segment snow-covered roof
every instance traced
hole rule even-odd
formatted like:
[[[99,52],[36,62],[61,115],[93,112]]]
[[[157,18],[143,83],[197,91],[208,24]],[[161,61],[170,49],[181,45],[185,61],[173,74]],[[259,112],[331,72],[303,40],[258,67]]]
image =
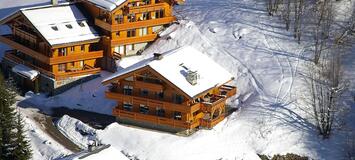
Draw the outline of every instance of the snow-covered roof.
[[[102,8],[107,10],[112,11],[119,6],[125,2],[127,1],[125,0],[87,0],[90,2]]]
[[[40,33],[52,46],[61,44],[78,42],[92,40],[100,38],[98,33],[92,27],[87,24],[87,19],[79,9],[75,5],[61,4],[63,5],[37,7],[33,8],[21,9],[21,11],[25,17],[29,20]]]
[[[20,64],[17,65],[12,68],[12,71],[20,75],[30,79],[31,80],[32,80],[37,77],[40,73],[39,72],[28,67],[24,65]]]
[[[103,82],[109,81],[113,79],[131,72],[142,68],[148,66],[150,67],[185,93],[192,98],[199,94],[217,86],[223,85],[224,83],[228,82],[233,79],[232,75],[218,64],[208,57],[208,56],[189,46],[187,46],[163,54],[163,58],[160,60],[156,60],[152,57],[144,60],[124,69],[119,71],[111,76],[106,78]],[[198,73],[199,77],[197,81],[197,84],[193,85],[187,81],[186,76],[188,69],[192,71],[196,71]]]

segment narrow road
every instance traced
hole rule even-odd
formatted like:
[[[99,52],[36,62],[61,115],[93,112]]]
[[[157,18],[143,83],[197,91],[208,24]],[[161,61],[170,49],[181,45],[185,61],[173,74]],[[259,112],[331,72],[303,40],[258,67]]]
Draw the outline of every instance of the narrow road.
[[[53,122],[53,118],[49,116],[45,115],[41,113],[38,113],[40,117],[34,117],[34,120],[40,124],[42,130],[44,131],[52,138],[61,145],[74,153],[81,151],[81,150],[82,149],[72,142],[62,134],[58,131]]]

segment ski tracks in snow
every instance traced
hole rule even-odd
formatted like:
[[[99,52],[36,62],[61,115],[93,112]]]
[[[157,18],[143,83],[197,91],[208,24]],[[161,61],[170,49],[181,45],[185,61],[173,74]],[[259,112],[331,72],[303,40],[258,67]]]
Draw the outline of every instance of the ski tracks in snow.
[[[263,30],[262,32],[264,39],[264,41],[266,46],[272,53],[273,58],[275,58],[280,68],[281,72],[280,84],[278,88],[274,103],[285,103],[287,96],[291,97],[291,93],[295,79],[295,77],[298,71],[298,67],[300,59],[301,54],[305,51],[304,50],[303,48],[298,51],[297,50],[296,64],[297,65],[293,66],[289,56],[287,55],[280,55],[280,53],[283,54],[281,53],[287,54],[287,51],[278,44],[280,43],[276,41],[274,37],[265,34],[265,25],[260,22],[260,16],[259,18],[259,22],[260,28],[264,29]],[[283,94],[281,93],[286,84],[284,83],[289,82],[289,86],[288,84],[286,91]],[[275,32],[273,27],[271,31]],[[270,45],[273,44],[275,45]]]

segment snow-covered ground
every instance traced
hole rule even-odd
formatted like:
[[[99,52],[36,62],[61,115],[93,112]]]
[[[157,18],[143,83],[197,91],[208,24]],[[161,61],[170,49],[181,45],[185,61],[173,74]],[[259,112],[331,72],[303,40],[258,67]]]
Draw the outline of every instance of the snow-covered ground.
[[[222,1],[210,0],[188,0],[185,5],[176,7],[176,14],[180,20],[180,24],[174,24],[162,33],[160,38],[140,56],[126,58],[118,64],[124,68],[158,52],[163,52],[183,46],[190,45],[206,54],[234,75],[237,79],[233,82],[238,88],[239,94],[229,101],[232,106],[238,105],[241,109],[231,115],[211,130],[202,130],[189,137],[179,137],[174,135],[124,126],[117,123],[112,124],[103,130],[96,130],[96,135],[103,142],[112,146],[128,155],[148,160],[203,159],[209,160],[222,159],[246,159],[251,160],[258,159],[256,153],[269,155],[292,153],[308,156],[315,159],[342,159],[344,152],[344,133],[340,130],[335,130],[334,135],[328,140],[323,140],[318,136],[309,116],[304,110],[308,109],[304,104],[302,97],[304,89],[303,75],[305,71],[304,64],[309,62],[309,43],[303,42],[300,46],[296,43],[291,34],[285,30],[282,21],[277,17],[269,17],[264,6],[265,1],[257,0],[226,0]],[[48,98],[43,95],[27,94],[26,101],[36,104],[41,110],[48,111],[53,107],[60,107],[64,106],[107,114],[111,114],[111,109],[115,106],[115,102],[105,99],[104,94],[105,87],[101,85],[101,81],[111,73],[103,72],[101,77],[76,87],[60,95]],[[79,145],[86,146],[87,139],[77,132],[73,126],[81,123],[66,116],[61,120],[65,125],[61,129],[69,138]],[[354,80],[355,56],[351,53],[346,60],[345,73],[351,84],[350,90],[354,93]],[[18,8],[22,1],[6,0],[0,3],[0,14],[2,18],[6,12]],[[355,117],[354,101],[348,101],[349,109],[352,111],[347,120],[347,127],[354,130],[355,126],[350,120]],[[40,152],[41,144],[32,136],[35,152]],[[31,0],[22,5],[30,5],[42,2],[46,0]],[[53,147],[53,150],[58,149],[58,153],[66,153],[58,148]],[[43,159],[36,153],[34,159]],[[81,128],[88,127],[81,124]]]

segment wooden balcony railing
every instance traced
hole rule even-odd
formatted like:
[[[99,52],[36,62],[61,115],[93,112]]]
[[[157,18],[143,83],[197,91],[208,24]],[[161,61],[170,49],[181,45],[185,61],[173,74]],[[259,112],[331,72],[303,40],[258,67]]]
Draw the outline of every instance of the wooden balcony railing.
[[[228,97],[234,96],[237,92],[237,88],[234,86],[226,85],[222,85],[219,89],[221,93],[221,95],[224,95]]]
[[[69,72],[58,73],[54,74],[53,72],[48,71],[44,69],[34,65],[28,62],[23,60],[15,55],[14,52],[15,51],[6,51],[4,58],[13,62],[17,64],[23,64],[31,68],[40,72],[40,73],[52,78],[57,79],[55,80],[71,77],[79,76],[83,75],[96,74],[100,72],[101,70],[100,68],[96,68],[89,66],[85,65],[85,66],[83,69],[75,71]]]
[[[164,85],[159,84],[151,83],[143,81],[135,81],[134,84],[135,88],[143,88],[151,91],[158,92],[162,91],[164,89],[163,86]]]
[[[64,79],[70,77],[82,76],[87,75],[96,74],[100,73],[101,69],[102,68],[94,68],[90,69],[86,69],[74,71],[68,72],[56,73],[55,75],[55,79],[57,80]]]
[[[103,51],[92,51],[94,52],[79,53],[66,56],[56,57],[50,58],[49,60],[49,64],[52,65],[56,64],[67,63],[75,61],[89,60],[92,59],[102,58],[103,56]]]
[[[129,44],[141,43],[154,41],[157,37],[157,34],[149,34],[149,35],[138,37],[140,36],[133,37],[123,38],[112,40],[111,41],[111,46],[113,46]]]
[[[12,35],[3,35],[1,36],[0,37],[0,42],[4,43],[10,46],[15,49],[20,51],[29,56],[32,57],[37,60],[48,64],[50,58],[45,55],[26,46],[25,45],[15,41]]]
[[[201,126],[204,127],[208,128],[212,128],[220,122],[224,120],[225,116],[224,115],[220,115],[220,116],[214,119],[210,120],[200,119]]]
[[[176,111],[184,113],[192,113],[196,111],[200,110],[201,104],[198,103],[191,106],[187,106],[164,101],[155,99],[152,99],[148,97],[141,97],[137,95],[126,95],[122,93],[118,93],[107,91],[106,93],[106,97],[110,99],[116,100],[120,102],[127,101],[125,102],[130,102],[134,104],[145,104],[148,106],[153,106],[165,108],[167,110]]]
[[[201,109],[203,111],[211,112],[216,109],[219,108],[223,107],[225,104],[227,98],[221,98],[216,101],[212,103],[208,102],[202,102]]]
[[[170,17],[157,18],[155,19],[145,20],[133,22],[128,22],[120,24],[114,24],[112,25],[109,23],[97,18],[95,20],[95,24],[101,28],[111,32],[120,31],[124,30],[140,28],[154,26],[162,25],[171,23],[175,21],[176,19],[176,18],[172,16]]]
[[[190,129],[195,128],[200,125],[200,121],[197,121],[190,123],[179,120],[177,120],[170,118],[160,117],[152,115],[148,115],[134,112],[126,111],[122,110],[118,108],[114,108],[113,111],[113,115],[116,116],[123,118],[128,118],[139,121],[143,121],[152,123],[157,124],[170,126],[176,128],[181,128]]]
[[[14,56],[14,51],[10,50],[12,51],[6,51],[5,56],[4,54],[4,58],[8,60],[17,64],[22,64],[27,66],[31,68],[40,72],[41,73],[46,75],[50,77],[54,77],[54,74],[51,72],[39,67],[32,64],[23,60],[15,55]]]
[[[166,3],[157,3],[153,4],[150,4],[137,6],[133,7],[129,7],[129,14],[136,13],[141,13],[150,11],[154,11],[166,8],[167,8],[171,7]]]

